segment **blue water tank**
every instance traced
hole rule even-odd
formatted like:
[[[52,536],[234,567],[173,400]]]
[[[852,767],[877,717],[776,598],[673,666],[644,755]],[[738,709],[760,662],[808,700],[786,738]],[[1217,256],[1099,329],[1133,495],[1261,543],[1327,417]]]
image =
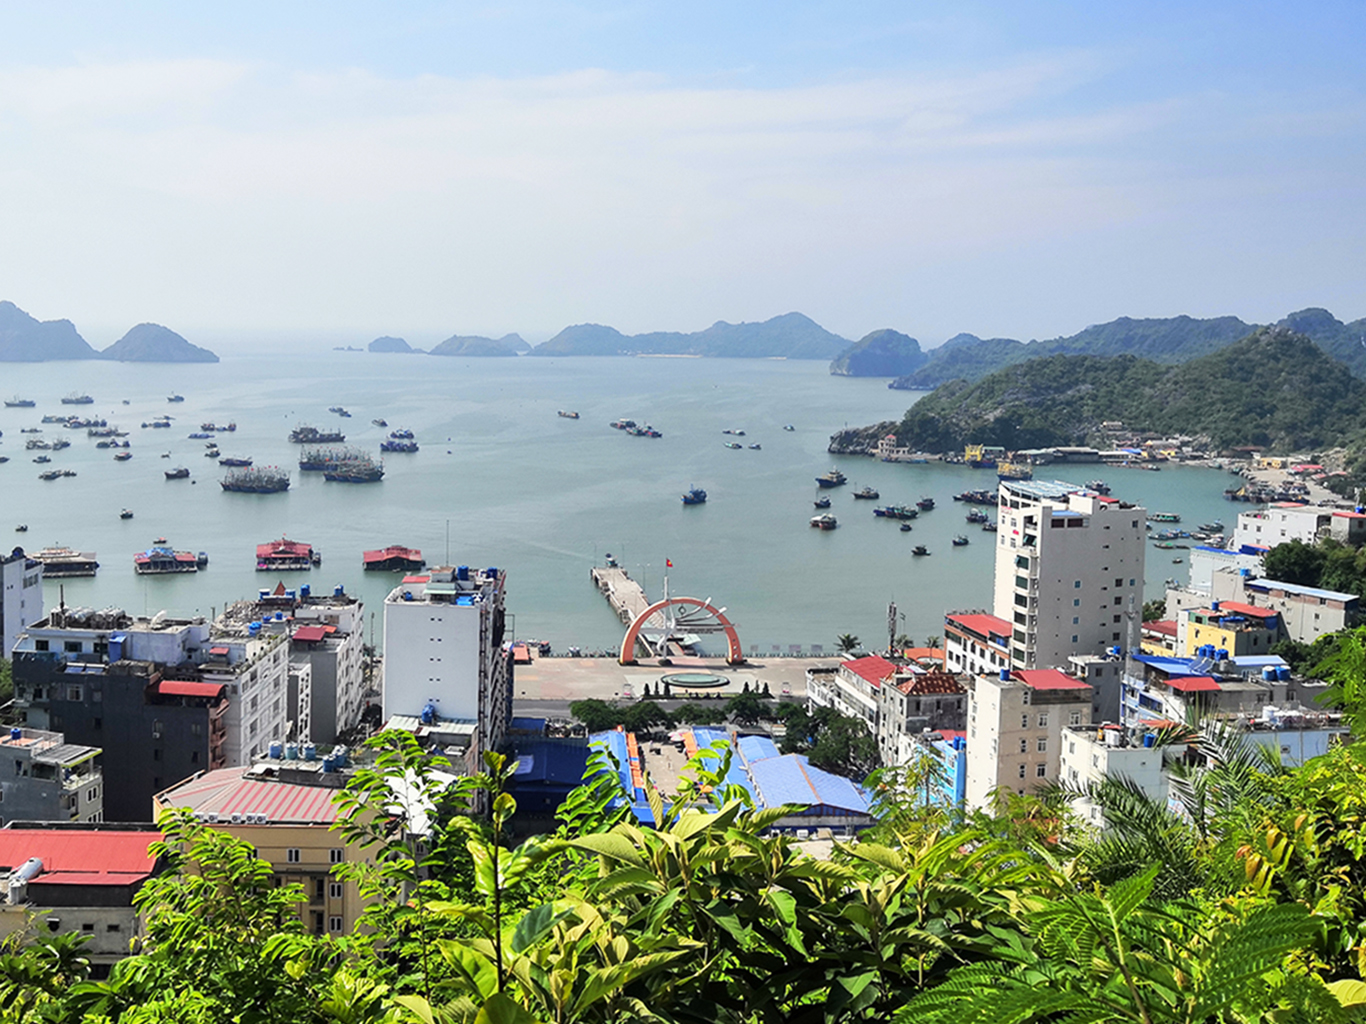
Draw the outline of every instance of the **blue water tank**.
[[[404,591],[402,598],[405,601],[410,602],[414,600],[413,596],[411,591]]]
[[[17,741],[22,739],[23,733],[22,728],[18,727],[11,727],[10,732],[10,739],[13,741]]]
[[[294,761],[298,759],[298,744],[293,742],[285,743],[285,760]]]
[[[303,744],[301,751],[301,759],[307,761],[312,761],[316,760],[316,746],[311,742]]]
[[[1229,656],[1228,650],[1222,648],[1217,651],[1216,660],[1223,661],[1228,660]]]
[[[276,621],[283,621],[285,617],[283,611],[277,611],[274,617]]]
[[[285,591],[285,598],[292,602],[296,599],[296,591],[291,589]]]
[[[1146,748],[1152,748],[1155,746],[1156,734],[1152,733],[1146,733],[1143,739],[1143,746]]]
[[[432,725],[436,720],[436,709],[433,703],[429,701],[424,707],[420,715],[421,722],[425,725]]]
[[[1011,676],[1011,671],[1007,668],[1001,668],[999,671],[999,679],[1003,682],[1009,681]]]
[[[311,584],[302,584],[299,589],[299,594],[301,599],[308,599],[311,595]]]
[[[340,597],[344,596],[344,589],[343,585],[339,583],[334,586],[333,595],[335,597]]]
[[[339,745],[333,749],[333,754],[335,763],[338,768],[343,768],[349,766],[349,753],[347,747],[343,745]]]
[[[964,737],[955,737],[953,740],[953,748],[956,752],[964,749],[966,745]]]
[[[259,635],[261,626],[259,622],[253,621],[248,626],[248,634],[252,637]]]
[[[322,759],[322,769],[324,773],[333,773],[336,769],[336,764],[333,755],[329,754]]]
[[[465,565],[457,566],[456,575],[456,580],[465,581],[469,579],[469,567]]]
[[[1216,612],[1220,610],[1221,602],[1216,600],[1217,601],[1211,601],[1210,606],[1211,610]]]
[[[1262,677],[1264,681],[1276,681],[1278,677],[1276,668],[1273,666],[1265,666],[1262,670]]]
[[[486,571],[487,575],[491,578],[496,579],[498,575],[498,569],[495,567],[489,567]]]
[[[284,748],[282,741],[274,740],[269,743],[269,757],[277,760],[282,757]]]
[[[1291,669],[1287,666],[1279,666],[1277,669],[1277,679],[1281,681],[1287,681],[1291,679]]]

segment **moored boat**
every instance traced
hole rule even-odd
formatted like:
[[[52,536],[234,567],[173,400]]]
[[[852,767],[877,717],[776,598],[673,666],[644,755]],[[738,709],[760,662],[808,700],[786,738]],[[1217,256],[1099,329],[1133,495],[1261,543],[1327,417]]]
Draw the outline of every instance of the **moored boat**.
[[[923,556],[928,555],[931,553],[925,545],[916,545],[912,550],[912,554],[916,556]]]
[[[324,479],[332,482],[355,483],[370,483],[382,481],[384,473],[383,465],[374,461],[367,455],[363,455],[358,458],[347,460],[334,464],[323,470]]]
[[[419,446],[416,441],[408,440],[401,440],[387,439],[381,443],[380,448],[382,452],[411,453],[415,453],[419,451]]]
[[[966,490],[966,491],[953,495],[953,500],[960,501],[971,504],[988,505],[994,506],[997,502],[997,495],[994,491],[982,489]]]
[[[135,571],[139,574],[147,575],[156,574],[195,573],[208,562],[207,556],[202,552],[197,556],[189,551],[175,551],[164,538],[159,538],[145,551],[134,555]]]
[[[580,418],[580,414],[576,411],[559,410],[558,413],[559,417],[576,420]]]
[[[969,538],[965,535],[958,535],[953,538],[952,543],[954,547],[963,546],[967,546],[969,543]]]
[[[388,426],[387,421],[382,418],[372,419],[372,424],[379,427],[383,428]]]
[[[175,469],[163,472],[167,480],[177,479],[184,479],[189,478],[190,472],[188,468],[182,467],[177,467]]]
[[[35,400],[23,398],[16,395],[13,399],[7,400],[3,403],[6,407],[19,408],[33,408],[36,404]]]
[[[120,520],[130,520],[134,517],[134,513],[130,510],[125,508],[120,511]]]
[[[821,530],[832,530],[838,527],[838,522],[835,516],[828,513],[815,516],[810,519],[810,525]]]
[[[982,530],[985,532],[994,533],[998,531],[997,523],[990,520],[982,524]]]
[[[832,503],[830,498],[827,496],[823,496],[813,502],[815,508],[820,509],[826,509],[830,508]]]
[[[115,461],[125,462],[131,460],[132,454],[130,451],[122,450],[113,455]]]
[[[290,485],[289,473],[274,467],[240,467],[230,469],[227,476],[220,482],[222,489],[229,492],[264,494],[282,492],[288,490]]]
[[[880,498],[879,492],[870,486],[866,486],[854,492],[853,496],[855,499],[870,500],[876,500]]]
[[[71,405],[85,405],[94,403],[94,398],[86,394],[77,392],[73,392],[60,400],[62,404]]]
[[[383,549],[363,552],[363,568],[368,571],[394,571],[415,572],[426,566],[420,549],[411,549],[396,545],[392,545]]]
[[[1170,512],[1148,512],[1147,519],[1152,522],[1173,523],[1181,522],[1181,514]]]
[[[698,505],[707,502],[707,493],[704,489],[693,487],[686,493],[682,495],[682,503],[685,505]]]
[[[973,509],[965,516],[965,520],[970,523],[975,523],[979,524],[988,522],[989,518],[987,514],[979,509]]]
[[[183,396],[179,394],[172,394],[167,397],[167,401],[170,403],[178,403],[186,401]]]
[[[225,467],[250,467],[253,463],[253,459],[249,458],[235,457],[223,457],[219,459],[219,465]]]
[[[919,499],[916,503],[917,507],[923,511],[933,510],[935,507],[935,498],[926,496]]]
[[[291,443],[306,444],[321,444],[340,443],[345,441],[345,435],[338,431],[325,431],[309,425],[300,425],[291,432],[288,439]]]
[[[1095,492],[1103,496],[1110,494],[1111,488],[1105,481],[1097,479],[1095,480],[1087,481],[1085,485],[1087,489]]]
[[[836,468],[832,468],[830,471],[815,478],[818,485],[824,488],[831,488],[844,485],[847,481],[845,475]]]
[[[738,450],[742,449],[742,445],[737,442],[725,442],[724,445],[727,449]]]
[[[256,546],[256,571],[306,571],[321,564],[321,555],[308,543],[293,541],[283,538]]]
[[[43,564],[43,574],[45,578],[84,577],[92,577],[96,575],[99,565],[94,552],[79,552],[67,547],[50,546],[27,556]]]
[[[890,505],[874,509],[874,516],[899,520],[906,520],[918,518],[919,510],[908,506]]]

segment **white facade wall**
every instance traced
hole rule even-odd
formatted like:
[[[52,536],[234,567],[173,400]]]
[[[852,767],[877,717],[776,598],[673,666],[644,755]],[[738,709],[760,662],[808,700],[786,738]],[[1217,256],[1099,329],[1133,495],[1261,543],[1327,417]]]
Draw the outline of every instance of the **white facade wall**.
[[[20,635],[28,625],[45,617],[42,584],[43,564],[35,563],[31,568],[25,555],[0,556],[0,657],[9,658]]]
[[[1030,499],[1026,490],[1013,491],[1010,482],[1001,483],[995,570],[994,614],[1012,624],[1011,660],[1015,668],[1066,668],[1068,656],[1075,653],[1101,654],[1109,645],[1137,646],[1142,604],[1146,539],[1146,509],[1077,492],[1058,498]]]
[[[245,659],[218,669],[210,665],[203,666],[203,680],[227,684],[228,707],[224,717],[226,733],[224,748],[225,767],[243,766],[267,752],[271,740],[284,740],[288,732],[289,648],[286,634],[282,631],[236,643],[244,645]],[[215,645],[230,646],[228,641],[214,640]]]
[[[1333,509],[1310,506],[1280,508],[1272,507],[1263,510],[1240,513],[1229,547],[1235,550],[1245,545],[1271,547],[1294,540],[1312,545],[1320,535],[1320,531],[1330,531]]]
[[[383,705],[386,718],[396,714],[419,716],[429,701],[443,718],[477,720],[480,649],[480,608],[427,602],[395,600],[391,597],[385,604],[384,647],[386,658]]]
[[[1134,782],[1146,795],[1162,803],[1167,801],[1167,779],[1163,772],[1162,749],[1137,746],[1109,746],[1103,737],[1105,732],[1112,731],[1118,736],[1124,735],[1121,730],[1103,730],[1096,728],[1069,728],[1064,730],[1060,742],[1059,781],[1069,786],[1080,787],[1101,782],[1107,776],[1114,778],[1122,776]],[[1073,810],[1087,823],[1101,829],[1106,826],[1101,809],[1083,796],[1072,801]]]

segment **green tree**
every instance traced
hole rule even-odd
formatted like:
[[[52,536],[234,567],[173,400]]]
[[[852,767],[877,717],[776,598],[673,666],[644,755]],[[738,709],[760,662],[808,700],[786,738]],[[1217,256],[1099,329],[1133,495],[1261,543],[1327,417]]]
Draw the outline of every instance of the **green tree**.
[[[738,724],[748,726],[754,726],[766,715],[766,709],[762,699],[755,694],[748,691],[732,697],[727,702],[724,709],[726,716]]]
[[[673,723],[673,717],[656,703],[643,701],[626,707],[621,715],[621,724],[630,732],[641,734],[648,734],[668,729]]]
[[[1154,599],[1143,603],[1142,609],[1142,621],[1146,623],[1161,620],[1165,617],[1167,605],[1165,599]]]
[[[623,722],[623,711],[614,705],[596,698],[590,698],[571,702],[569,706],[570,714],[581,723],[590,732],[599,732],[612,729]]]
[[[1295,539],[1275,546],[1269,550],[1264,560],[1266,578],[1296,584],[1315,587],[1320,586],[1320,581],[1327,559],[1325,551],[1319,547]]]
[[[724,722],[727,717],[725,706],[717,702],[706,704],[698,702],[685,702],[675,709],[671,716],[674,723],[681,724],[706,726]]]

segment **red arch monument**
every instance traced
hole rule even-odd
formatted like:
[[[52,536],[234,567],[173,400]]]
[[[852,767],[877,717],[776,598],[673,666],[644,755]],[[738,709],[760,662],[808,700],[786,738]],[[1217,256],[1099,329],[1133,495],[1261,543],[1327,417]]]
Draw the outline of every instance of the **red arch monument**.
[[[699,609],[715,619],[718,630],[725,633],[727,641],[727,664],[738,665],[745,661],[736,629],[721,610],[702,600],[690,597],[669,597],[649,606],[632,621],[623,639],[618,662],[623,665],[636,664],[635,647],[642,628],[650,617],[672,606],[686,606]],[[697,631],[696,623],[687,628]]]

